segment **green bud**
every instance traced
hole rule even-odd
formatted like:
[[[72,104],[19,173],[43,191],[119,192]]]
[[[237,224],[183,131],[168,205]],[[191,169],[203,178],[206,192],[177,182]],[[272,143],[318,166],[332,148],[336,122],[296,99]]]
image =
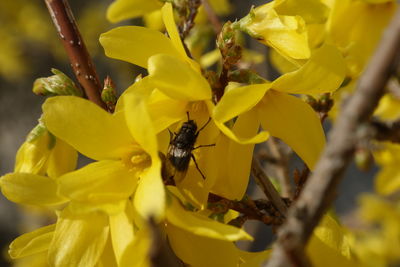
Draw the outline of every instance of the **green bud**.
[[[118,99],[114,84],[109,76],[107,76],[104,81],[104,87],[101,93],[101,98],[103,102],[107,105],[108,109],[109,110],[113,112],[115,108],[116,103]]]
[[[56,75],[36,79],[33,86],[33,92],[38,95],[48,96],[61,95],[72,95],[82,97],[83,95],[82,91],[78,88],[72,80],[62,72],[56,69],[50,70]]]
[[[229,74],[229,80],[235,82],[249,84],[259,84],[267,82],[263,78],[253,71],[252,70],[244,69],[238,69],[240,70],[231,71]]]
[[[371,167],[373,164],[373,157],[370,151],[371,150],[369,150],[365,148],[358,148],[355,153],[355,161],[357,168],[363,171],[368,171]]]

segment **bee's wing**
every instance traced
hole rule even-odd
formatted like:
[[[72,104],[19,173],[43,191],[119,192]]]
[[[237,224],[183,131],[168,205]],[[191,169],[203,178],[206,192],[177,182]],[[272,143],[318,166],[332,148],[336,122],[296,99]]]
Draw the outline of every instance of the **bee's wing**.
[[[170,149],[167,155],[166,164],[166,171],[168,174],[168,178],[173,178],[176,183],[182,181],[185,176],[187,172],[191,158],[191,151],[189,150],[177,149]]]

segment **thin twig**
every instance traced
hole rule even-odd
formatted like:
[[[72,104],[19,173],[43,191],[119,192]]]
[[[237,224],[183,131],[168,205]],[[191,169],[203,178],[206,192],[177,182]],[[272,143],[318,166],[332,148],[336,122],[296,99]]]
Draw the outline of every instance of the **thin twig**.
[[[75,75],[80,84],[83,88],[89,100],[106,109],[106,105],[102,101],[100,96],[102,88],[98,76],[91,58],[84,43],[67,0],[44,0],[47,6],[51,16],[68,56]]]
[[[357,141],[357,130],[372,114],[384,92],[385,86],[395,68],[395,65],[399,58],[400,50],[400,10],[398,10],[392,22],[384,34],[381,42],[376,52],[372,58],[365,72],[360,79],[354,94],[345,105],[332,131],[329,142],[313,173],[308,180],[299,198],[291,207],[288,212],[287,221],[278,231],[278,239],[274,247],[272,255],[267,264],[268,267],[277,266],[303,266],[305,255],[305,247],[314,229],[334,199],[338,185],[346,168],[350,163]]]
[[[215,34],[219,34],[220,33],[222,28],[222,24],[219,19],[217,14],[216,14],[211,6],[208,1],[209,0],[202,0],[203,6],[208,18],[212,25],[214,30]]]
[[[188,14],[179,27],[179,31],[182,42],[187,37],[190,31],[194,26],[195,24],[194,22],[196,17],[198,13],[198,9],[201,4],[201,0],[188,0],[187,3]]]
[[[278,210],[276,209],[271,201],[263,200],[253,200],[247,196],[239,201],[226,199],[226,198],[210,193],[208,201],[208,208],[215,214],[221,214],[225,213],[230,209],[234,210],[240,213],[244,223],[247,220],[257,220],[267,225],[280,226],[283,222],[284,218]],[[286,198],[281,200],[288,205],[290,204],[290,200]]]
[[[281,145],[277,139],[273,137],[271,137],[267,142],[269,148],[272,155],[272,157],[277,159],[277,163],[274,165],[275,169],[282,191],[282,196],[292,198],[293,196],[293,192],[290,180],[289,171],[289,156],[286,154]]]
[[[287,207],[286,205],[277,191],[263,170],[259,162],[254,158],[253,157],[252,163],[251,170],[254,177],[258,185],[260,186],[267,197],[272,203],[276,209],[280,212],[283,217],[285,217],[287,212]]]

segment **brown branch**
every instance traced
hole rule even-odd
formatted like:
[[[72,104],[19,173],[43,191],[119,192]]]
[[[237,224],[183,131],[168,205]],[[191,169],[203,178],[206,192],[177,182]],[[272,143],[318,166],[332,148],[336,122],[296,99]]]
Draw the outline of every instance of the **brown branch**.
[[[182,42],[186,38],[190,31],[194,26],[195,24],[194,22],[196,17],[198,13],[198,9],[201,4],[201,0],[188,0],[187,3],[187,7],[188,13],[182,23],[179,27],[179,31]]]
[[[287,206],[269,179],[263,170],[259,162],[254,158],[253,157],[252,163],[251,170],[254,177],[257,183],[261,188],[267,197],[272,203],[276,209],[280,212],[281,216],[285,217],[287,212]]]
[[[305,247],[314,229],[334,199],[338,185],[346,168],[351,160],[357,140],[357,130],[359,126],[369,119],[383,94],[385,86],[395,68],[395,64],[399,58],[400,49],[400,10],[398,10],[392,22],[384,34],[381,42],[376,52],[372,58],[366,70],[360,79],[354,94],[345,105],[332,131],[329,142],[313,173],[308,180],[299,198],[291,207],[288,212],[287,220],[278,232],[278,238],[271,257],[268,262],[267,266],[300,266],[307,265],[303,260],[305,256]]]
[[[222,28],[222,24],[219,19],[217,15],[214,11],[210,4],[209,4],[208,0],[202,0],[203,6],[208,18],[212,25],[214,30],[215,34],[219,34],[220,33]]]
[[[80,84],[83,88],[89,100],[106,109],[106,105],[102,101],[100,96],[102,88],[97,74],[91,58],[84,43],[77,26],[74,17],[67,1],[68,0],[45,0],[52,19],[55,25],[68,56],[75,75]]]

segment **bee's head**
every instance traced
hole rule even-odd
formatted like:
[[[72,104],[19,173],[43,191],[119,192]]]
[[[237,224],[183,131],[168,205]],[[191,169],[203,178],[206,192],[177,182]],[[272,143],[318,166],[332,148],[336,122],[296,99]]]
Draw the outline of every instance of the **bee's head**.
[[[196,132],[197,130],[197,125],[195,121],[189,119],[188,121],[184,122],[181,128],[182,129],[193,132]]]

